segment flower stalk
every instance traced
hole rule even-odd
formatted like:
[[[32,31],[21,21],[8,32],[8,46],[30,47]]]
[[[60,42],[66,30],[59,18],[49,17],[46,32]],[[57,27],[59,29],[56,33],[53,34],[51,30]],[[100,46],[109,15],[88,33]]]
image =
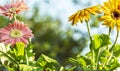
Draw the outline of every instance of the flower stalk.
[[[91,31],[90,33],[90,28],[87,21],[86,20],[86,24],[88,32],[89,37],[91,42],[92,42]]]
[[[97,66],[96,67],[97,64],[95,62],[95,51],[92,47],[91,52],[92,50],[92,54],[93,66],[93,70],[96,70]],[[91,44],[92,43],[92,39],[90,29],[88,22],[89,21],[86,21],[86,25],[87,27],[88,33],[90,40]]]
[[[111,53],[115,47],[119,34],[119,31],[117,29],[117,34],[115,40],[115,41],[110,50]]]
[[[109,29],[108,35],[110,36],[111,30],[111,26]]]
[[[27,65],[29,65],[29,61],[27,51],[25,47],[25,60],[27,61],[25,61]]]

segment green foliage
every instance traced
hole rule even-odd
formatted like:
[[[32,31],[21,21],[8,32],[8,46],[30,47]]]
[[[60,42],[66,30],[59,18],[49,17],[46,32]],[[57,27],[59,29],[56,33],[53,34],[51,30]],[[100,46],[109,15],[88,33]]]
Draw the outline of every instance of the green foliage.
[[[92,64],[92,60],[89,58],[85,56],[77,56],[77,58],[76,59],[70,58],[69,61],[72,62],[77,63],[82,69],[83,70],[88,69]]]
[[[114,50],[113,53],[116,57],[119,57],[120,55],[120,45],[116,45]]]
[[[11,48],[13,49],[9,52],[12,57],[15,58],[16,58],[17,62],[19,59],[19,62],[22,58],[23,60],[24,54],[24,50],[25,46],[24,43],[20,42],[16,43],[16,46]]]
[[[54,70],[56,71],[56,69],[55,65],[59,63],[55,60],[51,58],[50,58],[47,56],[43,54],[41,54],[41,55],[37,61],[37,64],[38,62],[40,66],[44,68],[44,70],[51,70],[49,71]]]
[[[89,51],[86,55],[82,56],[84,55],[79,55],[74,59],[75,58],[70,58],[69,61],[77,64],[77,69],[79,66],[81,70],[86,71],[112,71],[119,67],[120,64],[119,63],[117,59],[117,56],[118,58],[120,54],[119,51],[120,47],[119,49],[120,46],[118,45],[116,45],[114,51],[112,52],[109,51],[110,46],[109,46],[111,43],[109,36],[104,34],[98,35],[99,34],[95,35],[94,34],[94,39],[93,39],[91,44],[90,45],[90,53]]]
[[[22,71],[54,71],[52,70],[56,71],[59,70],[60,67],[58,62],[55,60],[51,58],[50,58],[47,56],[43,54],[41,54],[37,61],[34,61],[34,55],[32,51],[31,51],[33,47],[32,44],[31,44],[26,47],[24,44],[25,43],[19,42],[13,47],[12,45],[12,47],[8,52],[4,52],[0,51],[0,52],[3,56],[4,57],[8,58],[2,63],[1,64],[10,71],[19,71],[17,70]],[[32,58],[33,60],[30,59]],[[2,62],[1,60],[0,62]],[[29,53],[31,54],[28,54]]]
[[[37,67],[31,66],[29,66],[24,64],[20,64],[19,67],[19,71],[43,71],[43,69],[38,66],[39,67],[35,66]]]
[[[101,47],[105,46],[109,44],[111,44],[111,42],[109,36],[105,34],[100,35],[96,34],[98,35],[94,35],[94,40],[92,40],[91,47],[91,48],[95,49],[99,49]]]
[[[47,71],[45,70],[52,71],[57,71],[58,68],[60,68],[55,66],[59,64],[58,63],[57,61],[53,59],[48,57],[48,56],[42,54],[37,61],[37,64],[38,62],[40,66],[43,67],[43,70]]]
[[[103,50],[102,52],[101,50],[100,58],[100,62],[104,64],[104,62],[107,62],[108,61],[107,57],[108,57],[112,54],[107,50]]]
[[[43,61],[50,63],[53,63],[58,64],[56,60],[52,59],[47,56],[43,54],[42,53],[38,60],[38,62],[42,60]]]
[[[35,54],[33,51],[34,45],[30,43],[25,49],[26,49],[26,53],[29,59],[33,58],[31,59],[33,59]]]
[[[70,68],[66,71],[75,71],[73,70],[77,67],[75,66],[74,66]]]

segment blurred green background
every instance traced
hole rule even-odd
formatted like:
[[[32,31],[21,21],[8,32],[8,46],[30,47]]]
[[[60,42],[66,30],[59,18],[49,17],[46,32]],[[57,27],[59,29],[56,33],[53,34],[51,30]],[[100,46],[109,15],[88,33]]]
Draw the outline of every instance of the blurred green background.
[[[68,60],[69,57],[76,57],[77,54],[81,53],[87,45],[89,43],[87,43],[89,38],[86,36],[88,36],[85,25],[83,24],[79,24],[77,28],[77,26],[71,26],[70,22],[68,22],[68,17],[78,10],[82,9],[89,6],[93,5],[101,1],[93,0],[91,3],[91,0],[54,0],[27,0],[25,1],[31,9],[25,12],[18,15],[17,18],[22,21],[23,21],[28,24],[32,31],[33,31],[34,37],[32,40],[32,42],[34,45],[35,61],[41,55],[39,54],[44,54],[55,59],[63,66],[69,66],[71,65],[69,61]],[[8,20],[8,18],[1,16],[0,17],[0,28],[4,27],[7,24],[13,21]],[[91,20],[90,23],[92,27],[96,27],[98,26],[97,23],[99,21],[97,21],[94,16],[93,19],[94,21]],[[0,0],[2,1],[0,4],[4,5],[6,3],[10,2],[10,0]],[[87,52],[89,51],[84,51]]]

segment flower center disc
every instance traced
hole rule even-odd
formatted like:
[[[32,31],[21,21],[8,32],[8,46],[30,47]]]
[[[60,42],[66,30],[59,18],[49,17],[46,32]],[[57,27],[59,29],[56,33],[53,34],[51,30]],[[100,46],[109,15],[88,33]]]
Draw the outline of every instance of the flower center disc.
[[[22,32],[19,30],[13,30],[10,32],[10,36],[14,38],[18,38],[22,36]]]
[[[120,13],[116,11],[114,13],[113,11],[113,16],[115,19],[119,19],[120,17]]]

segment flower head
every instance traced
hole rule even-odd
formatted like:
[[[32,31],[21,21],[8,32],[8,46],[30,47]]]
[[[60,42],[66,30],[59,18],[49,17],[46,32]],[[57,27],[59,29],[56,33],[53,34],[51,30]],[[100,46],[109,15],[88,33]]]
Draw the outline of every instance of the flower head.
[[[94,14],[94,15],[101,12],[99,10],[99,5],[95,6],[94,6],[87,8],[86,8],[82,10],[80,10],[71,16],[69,17],[69,21],[72,21],[72,25],[74,25],[78,23],[79,22],[83,23],[83,21],[87,21],[88,22],[90,18],[90,14]]]
[[[120,0],[108,0],[108,2],[105,2],[103,6],[102,5],[104,15],[100,17],[100,20],[103,21],[103,25],[107,25],[109,27],[114,28],[114,26],[117,26],[118,31],[120,28]]]
[[[18,1],[20,0],[13,1],[15,0],[12,0],[12,3],[11,4],[7,4],[3,6],[0,6],[0,14],[5,15],[3,16],[8,16],[11,20],[13,17],[14,16],[17,14],[18,14],[23,11],[28,9],[27,5],[25,4],[24,0]]]
[[[26,25],[22,22],[16,21],[13,23],[11,23],[7,26],[1,29],[0,30],[0,41],[5,43],[6,44],[10,44],[15,45],[17,41],[18,42],[23,42],[24,44],[28,44],[28,40],[32,38],[33,36],[32,31],[26,26],[28,25]]]

